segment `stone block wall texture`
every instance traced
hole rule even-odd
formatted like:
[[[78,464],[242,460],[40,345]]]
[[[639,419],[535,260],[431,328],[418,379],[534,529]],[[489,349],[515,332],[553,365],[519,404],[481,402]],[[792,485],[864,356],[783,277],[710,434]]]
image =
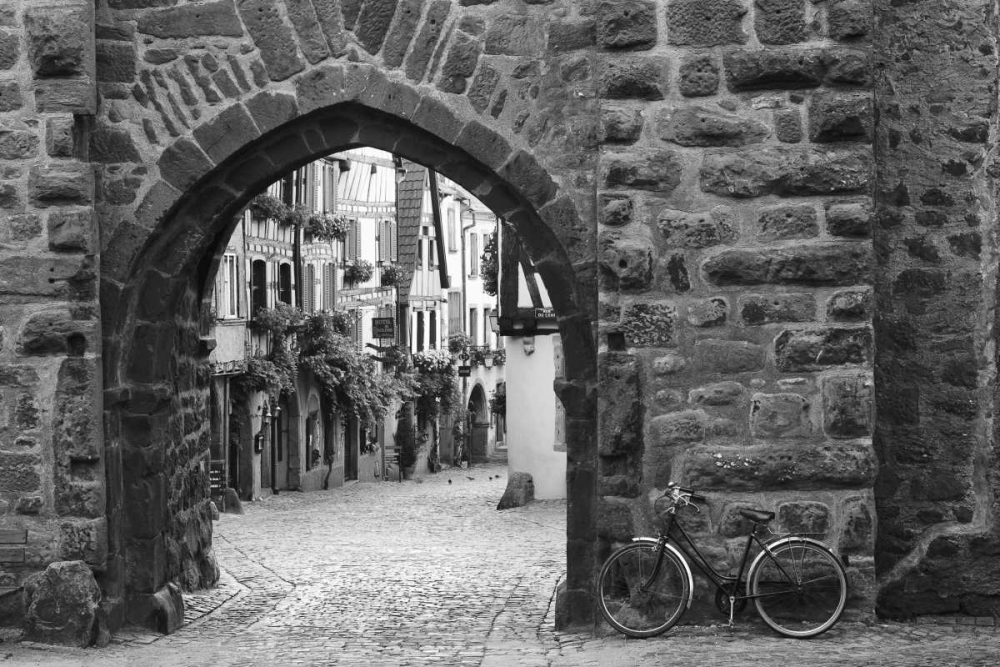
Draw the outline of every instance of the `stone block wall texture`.
[[[745,538],[736,510],[745,507],[776,511],[776,530],[812,532],[846,557],[852,582],[851,614],[870,615],[875,605],[874,408],[872,293],[876,262],[872,252],[873,114],[870,67],[872,4],[856,3],[851,29],[842,26],[842,3],[799,0],[673,0],[669,2],[602,2],[595,4],[601,77],[602,146],[598,185],[601,361],[597,528],[604,552],[636,533],[654,534],[660,522],[651,504],[673,480],[707,495],[708,508],[683,519],[723,572],[736,569]],[[710,614],[712,589],[704,585],[695,611]]]
[[[0,532],[0,594],[53,562],[83,560],[95,571],[110,628],[129,620],[154,626],[175,612],[176,588],[210,585],[217,575],[208,509],[208,382],[198,317],[215,255],[235,213],[253,194],[292,166],[355,143],[393,150],[455,178],[514,225],[555,300],[568,368],[555,388],[565,407],[568,454],[567,578],[556,605],[559,625],[593,622],[593,574],[614,542],[655,529],[652,501],[671,479],[691,484],[709,496],[709,508],[690,524],[720,565],[732,559],[741,506],[775,510],[779,528],[818,533],[850,560],[853,614],[965,612],[984,615],[998,610],[994,396],[995,204],[996,24],[986,0],[530,0],[369,0],[330,2],[315,0],[9,0],[0,7]],[[23,595],[0,595],[0,619],[23,617]]]

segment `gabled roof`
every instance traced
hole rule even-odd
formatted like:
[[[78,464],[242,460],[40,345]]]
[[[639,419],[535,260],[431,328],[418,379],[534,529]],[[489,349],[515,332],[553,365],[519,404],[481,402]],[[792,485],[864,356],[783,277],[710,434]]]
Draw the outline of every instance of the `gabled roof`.
[[[417,255],[417,248],[423,217],[423,209],[424,195],[427,172],[425,167],[403,159],[405,174],[397,184],[396,191],[397,245],[397,261],[403,276],[398,286],[399,302],[404,302],[408,299],[416,269]]]

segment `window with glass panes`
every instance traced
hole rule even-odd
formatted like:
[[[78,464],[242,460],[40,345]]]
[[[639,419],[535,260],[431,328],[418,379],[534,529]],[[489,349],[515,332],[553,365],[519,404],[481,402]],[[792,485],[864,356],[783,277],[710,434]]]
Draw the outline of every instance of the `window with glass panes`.
[[[218,316],[225,318],[237,317],[239,312],[238,300],[239,288],[237,265],[237,256],[227,253],[223,258],[221,269],[222,277],[222,284],[218,301]]]

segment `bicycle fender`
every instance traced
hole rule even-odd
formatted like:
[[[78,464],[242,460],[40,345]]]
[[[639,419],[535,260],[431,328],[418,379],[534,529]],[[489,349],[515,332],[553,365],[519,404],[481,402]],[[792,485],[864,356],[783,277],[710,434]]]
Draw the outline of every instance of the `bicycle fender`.
[[[690,609],[694,596],[694,583],[693,574],[687,561],[683,554],[675,547],[668,543],[663,546],[675,555],[683,567],[686,578],[688,582],[688,587],[689,593],[686,608]],[[657,538],[647,537],[633,537],[631,542],[647,542],[653,545],[658,543]]]
[[[818,540],[812,538],[796,536],[786,536],[764,544],[765,549],[763,549],[757,554],[747,571],[746,594],[751,596],[750,585],[751,578],[750,575],[758,565],[767,555],[767,550],[784,544],[793,542],[798,543],[809,543],[822,549],[827,552],[835,559],[839,562],[840,560],[828,545]]]

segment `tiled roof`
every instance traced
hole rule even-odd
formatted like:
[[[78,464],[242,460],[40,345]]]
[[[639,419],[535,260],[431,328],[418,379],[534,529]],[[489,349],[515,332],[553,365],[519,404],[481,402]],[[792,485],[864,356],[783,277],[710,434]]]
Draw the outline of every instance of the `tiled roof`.
[[[398,288],[400,302],[405,302],[409,296],[416,267],[417,257],[417,247],[422,221],[425,182],[427,174],[425,167],[403,159],[406,172],[402,179],[397,183],[396,191],[397,223],[397,261],[402,273],[402,278]]]

